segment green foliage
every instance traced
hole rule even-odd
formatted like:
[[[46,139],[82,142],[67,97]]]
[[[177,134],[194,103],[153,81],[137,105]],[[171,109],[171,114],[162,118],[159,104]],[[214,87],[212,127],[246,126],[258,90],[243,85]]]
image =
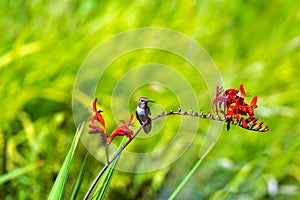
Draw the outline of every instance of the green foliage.
[[[76,199],[79,191],[80,189],[80,187],[83,181],[85,173],[86,173],[88,166],[89,154],[87,154],[84,159],[84,160],[80,169],[80,172],[78,176],[77,177],[76,182],[75,182],[70,195],[70,199]]]
[[[84,124],[81,124],[78,128],[78,129],[74,137],[72,144],[68,153],[63,164],[55,181],[50,193],[48,197],[49,200],[54,199],[63,199],[64,191],[67,181],[69,169],[71,168],[71,161],[73,157],[81,134],[84,126]]]
[[[300,199],[300,155],[299,97],[300,23],[298,0],[253,1],[230,0],[210,1],[111,1],[81,0],[45,1],[31,1],[0,1],[0,26],[1,30],[0,61],[0,153],[0,199],[46,199],[51,190],[71,146],[75,131],[72,115],[72,90],[77,71],[87,55],[95,46],[118,33],[134,28],[150,26],[173,29],[183,33],[200,43],[208,52],[218,67],[226,87],[238,87],[242,82],[248,92],[259,97],[257,112],[258,117],[269,125],[270,131],[266,133],[249,132],[233,126],[228,133],[224,130],[215,147],[179,193],[177,199],[205,199],[221,197],[228,199],[261,199],[265,198],[280,199]],[[199,151],[208,125],[208,121],[200,120],[197,138],[189,138],[189,131],[185,130],[186,140],[192,140],[192,145],[183,155],[171,165],[153,172],[138,174],[115,172],[107,192],[110,199],[117,199],[121,196],[125,199],[167,199],[199,160]],[[97,92],[108,126],[108,130],[112,130],[115,125],[112,115],[110,102],[114,84],[122,77],[123,73],[140,64],[154,62],[170,66],[179,71],[193,87],[201,101],[201,107],[206,111],[210,111],[210,99],[206,92],[206,86],[200,75],[195,75],[195,70],[182,59],[164,52],[158,53],[150,50],[142,53],[134,52],[115,61],[104,74],[99,84],[105,83],[106,87],[98,88]],[[181,118],[171,117],[153,124],[153,130],[160,130],[160,134],[147,138],[137,138],[128,146],[128,151],[150,152],[169,143],[176,133]],[[179,102],[169,89],[163,88],[156,88],[146,85],[134,92],[129,102],[130,110],[133,114],[138,96],[146,93],[167,110],[177,109]],[[72,188],[78,185],[78,175],[87,152],[80,142],[72,161],[64,193],[66,199],[74,195]],[[101,168],[101,163],[91,157],[75,196],[79,199],[82,198],[93,180]],[[160,159],[164,160],[173,156],[175,149],[171,149]],[[153,105],[152,113],[157,114],[162,111],[160,106]],[[117,119],[128,119],[128,109]],[[272,186],[277,187],[277,193],[269,192]],[[127,84],[132,84],[136,80],[128,80]],[[183,109],[190,109],[189,105],[183,105]],[[197,123],[191,119],[191,123]]]

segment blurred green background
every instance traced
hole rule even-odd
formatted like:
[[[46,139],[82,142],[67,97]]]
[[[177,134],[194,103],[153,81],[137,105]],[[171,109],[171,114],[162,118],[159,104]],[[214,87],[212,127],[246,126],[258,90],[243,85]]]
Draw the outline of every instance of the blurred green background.
[[[266,133],[255,133],[233,126],[229,133],[224,129],[214,149],[181,192],[177,199],[214,199],[226,194],[226,199],[300,199],[300,146],[298,106],[299,99],[300,49],[300,9],[296,0],[252,1],[234,1],[225,0],[203,1],[99,1],[92,0],[78,1],[63,0],[59,1],[7,1],[0,1],[1,38],[0,53],[0,145],[1,149],[0,170],[0,199],[46,199],[70,146],[75,130],[72,114],[72,90],[77,71],[87,55],[95,46],[118,33],[134,28],[147,26],[169,28],[183,33],[197,41],[205,48],[216,64],[222,76],[225,87],[238,87],[240,83],[244,84],[246,91],[259,97],[257,116],[270,126],[270,131]],[[199,136],[185,154],[170,166],[150,173],[136,174],[116,172],[108,192],[108,199],[166,199],[185,176],[197,160],[201,142],[208,122],[200,121]],[[87,151],[80,142],[73,160],[64,199],[69,199],[69,195]],[[84,181],[78,194],[80,200],[103,165],[91,157]],[[98,92],[102,107],[107,111],[106,120],[109,125],[108,129],[112,130],[115,124],[109,122],[109,88],[108,91]],[[177,108],[177,104],[173,105],[168,104],[168,96],[157,97],[153,94],[155,100],[159,99],[161,104]],[[118,79],[123,74],[111,73],[107,79],[107,84]],[[143,148],[149,150],[156,141],[143,141]],[[197,78],[190,78],[191,85],[200,91],[202,86],[198,86]],[[172,138],[172,132],[159,139],[163,142]],[[183,74],[191,74],[190,68],[181,68]],[[203,104],[203,109],[209,112],[209,102]],[[130,106],[133,110],[136,103],[133,98]],[[151,53],[145,56],[152,57]],[[10,172],[10,178],[6,178]]]

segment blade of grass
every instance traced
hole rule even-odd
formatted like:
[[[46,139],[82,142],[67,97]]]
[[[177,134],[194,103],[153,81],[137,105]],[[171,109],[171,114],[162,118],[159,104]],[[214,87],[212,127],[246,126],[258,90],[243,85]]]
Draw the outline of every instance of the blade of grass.
[[[205,157],[201,157],[198,161],[194,166],[192,169],[184,179],[175,190],[171,195],[169,198],[169,200],[171,200],[175,198],[183,187],[193,174],[198,168],[202,162],[204,158]]]
[[[202,162],[206,157],[212,149],[214,147],[215,143],[214,143],[209,146],[209,147],[205,152],[200,158],[197,162],[193,167],[191,170],[179,185],[174,191],[169,198],[169,200],[173,200],[178,194],[180,191],[191,177],[195,172],[198,168]]]
[[[85,176],[86,170],[88,165],[87,164],[89,160],[89,155],[91,154],[86,154],[86,155],[82,164],[81,167],[79,174],[77,177],[71,192],[70,199],[76,199],[80,188],[83,180],[84,174]]]
[[[84,126],[84,123],[83,123],[78,126],[78,127],[75,135],[70,149],[66,157],[62,167],[56,179],[54,184],[48,197],[48,200],[57,199],[62,199],[64,190],[68,176],[68,172],[70,167],[71,161],[75,152],[76,147],[80,138],[80,136]]]

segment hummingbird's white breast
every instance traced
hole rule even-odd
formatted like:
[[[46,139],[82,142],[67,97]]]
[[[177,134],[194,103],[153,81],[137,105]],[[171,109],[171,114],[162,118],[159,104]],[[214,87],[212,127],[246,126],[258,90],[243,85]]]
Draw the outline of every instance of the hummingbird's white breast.
[[[146,120],[146,114],[145,109],[138,107],[137,106],[137,110],[136,110],[141,120],[144,121]]]

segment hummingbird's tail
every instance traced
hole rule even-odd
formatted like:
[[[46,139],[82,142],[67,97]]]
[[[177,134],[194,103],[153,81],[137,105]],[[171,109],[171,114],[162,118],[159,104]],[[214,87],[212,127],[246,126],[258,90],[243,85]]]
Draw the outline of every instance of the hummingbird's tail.
[[[147,125],[144,126],[143,129],[146,134],[147,134],[151,131],[152,125],[151,120],[148,124],[147,122]]]

